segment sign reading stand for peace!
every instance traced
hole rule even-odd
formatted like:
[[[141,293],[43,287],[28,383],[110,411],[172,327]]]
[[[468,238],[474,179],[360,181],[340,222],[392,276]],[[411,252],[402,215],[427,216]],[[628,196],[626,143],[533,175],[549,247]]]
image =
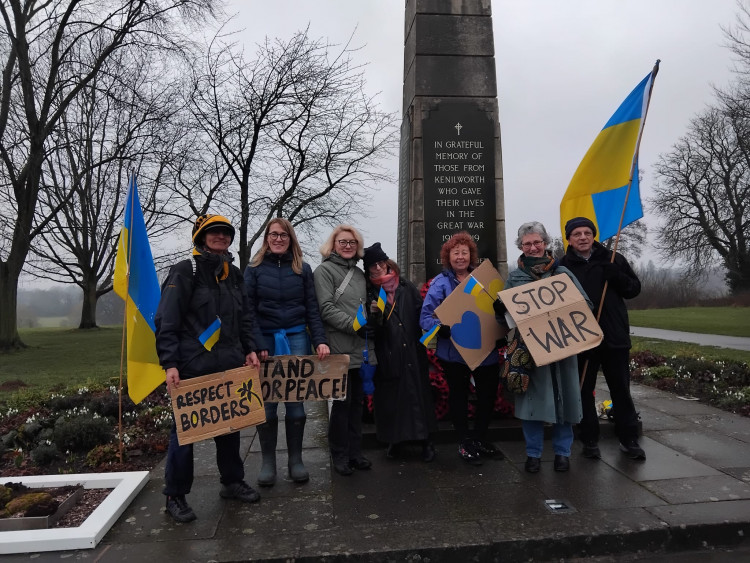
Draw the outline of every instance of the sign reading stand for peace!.
[[[260,365],[260,380],[263,402],[298,402],[316,400],[341,400],[347,397],[347,377],[350,358],[345,354],[333,354],[322,360],[313,355],[299,356],[287,355],[271,356]]]
[[[566,358],[595,347],[602,341],[603,333],[585,299],[568,275],[557,275],[502,291],[498,292],[498,296],[506,306],[533,358],[536,365],[541,366]]]
[[[179,444],[184,445],[236,431],[243,428],[265,422],[265,413],[258,372],[254,367],[247,366],[231,370],[183,380],[180,385],[172,390],[171,401],[176,424]]]

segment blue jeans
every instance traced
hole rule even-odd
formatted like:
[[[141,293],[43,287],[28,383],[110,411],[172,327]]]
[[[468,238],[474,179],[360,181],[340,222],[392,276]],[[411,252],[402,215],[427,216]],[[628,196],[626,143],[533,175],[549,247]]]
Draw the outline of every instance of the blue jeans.
[[[544,428],[544,422],[533,420],[522,420],[522,426],[525,439],[527,456],[531,457],[540,458],[543,450]],[[571,424],[562,424],[554,423],[552,430],[552,438],[553,448],[555,455],[570,456],[572,441],[573,443],[573,429]]]
[[[292,334],[287,334],[287,337],[292,355],[310,355],[311,351],[311,347],[309,337],[306,330]],[[305,418],[305,412],[303,402],[285,402],[285,416],[287,420],[295,420]],[[278,402],[265,402],[264,405],[266,417],[266,421],[278,420]],[[267,349],[271,353],[275,352],[273,335],[268,335],[264,334],[264,347],[260,349]]]

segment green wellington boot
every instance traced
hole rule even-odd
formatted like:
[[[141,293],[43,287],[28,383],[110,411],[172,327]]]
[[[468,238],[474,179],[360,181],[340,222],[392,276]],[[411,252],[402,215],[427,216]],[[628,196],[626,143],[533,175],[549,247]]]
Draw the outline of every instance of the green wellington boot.
[[[306,417],[298,419],[285,419],[287,444],[288,450],[288,465],[290,477],[294,482],[303,483],[309,481],[309,474],[302,461],[302,444]]]
[[[257,430],[261,447],[262,455],[262,464],[260,472],[258,476],[258,483],[260,486],[269,487],[274,485],[276,481],[276,452],[278,432],[278,419],[273,419],[258,426]]]

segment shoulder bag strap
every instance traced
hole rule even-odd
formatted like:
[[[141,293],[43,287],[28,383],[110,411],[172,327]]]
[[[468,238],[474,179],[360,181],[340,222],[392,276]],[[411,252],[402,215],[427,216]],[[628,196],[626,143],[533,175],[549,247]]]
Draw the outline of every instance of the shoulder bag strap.
[[[343,280],[341,284],[335,291],[333,299],[335,305],[345,290],[354,273],[354,268],[349,268],[347,274]]]

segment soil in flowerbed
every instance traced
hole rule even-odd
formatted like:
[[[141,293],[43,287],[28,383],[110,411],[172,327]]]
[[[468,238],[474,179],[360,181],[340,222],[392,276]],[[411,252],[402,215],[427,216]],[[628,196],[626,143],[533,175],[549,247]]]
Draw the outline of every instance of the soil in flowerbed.
[[[58,518],[53,527],[60,528],[79,527],[88,517],[109,495],[111,489],[82,489],[80,485],[74,485],[59,487],[50,487],[30,488],[18,482],[9,481],[0,486],[0,521],[4,518],[19,518],[53,516],[62,509],[63,503],[78,492],[78,498],[73,506],[69,506],[62,516]]]

